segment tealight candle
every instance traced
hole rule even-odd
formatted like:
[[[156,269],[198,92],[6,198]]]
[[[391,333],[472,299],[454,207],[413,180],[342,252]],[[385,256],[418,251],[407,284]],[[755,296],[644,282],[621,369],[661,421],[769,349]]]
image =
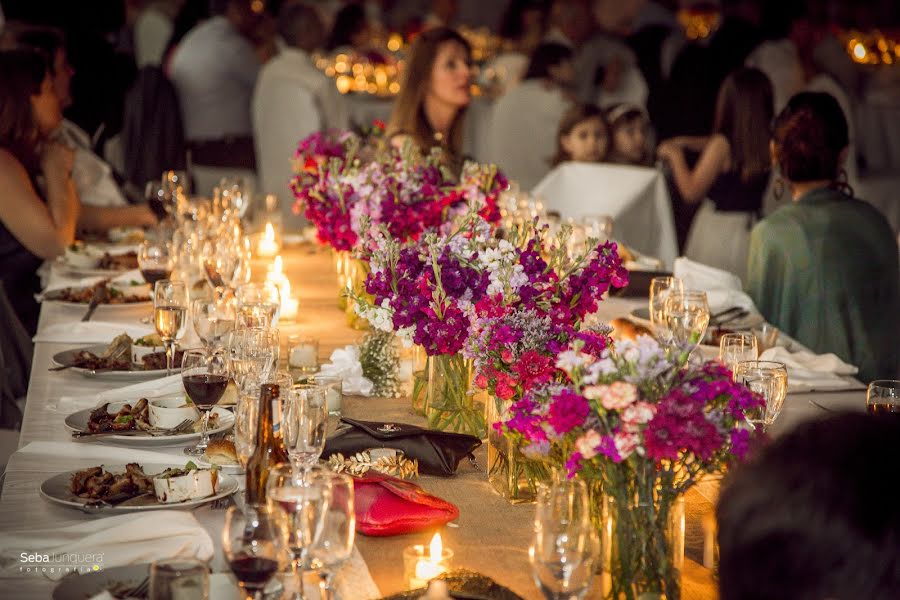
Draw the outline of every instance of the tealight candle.
[[[453,555],[452,550],[443,547],[440,533],[435,533],[427,550],[424,545],[415,545],[406,548],[403,553],[405,577],[409,583],[409,589],[417,589],[426,587],[429,581],[449,571]]]
[[[268,257],[275,256],[279,250],[279,245],[276,239],[274,228],[271,222],[266,222],[265,229],[263,234],[260,238],[257,248],[257,255],[261,257]]]
[[[328,413],[332,415],[340,415],[341,411],[343,392],[343,382],[340,377],[327,375],[316,375],[313,379],[314,383],[326,389],[326,401]]]
[[[316,371],[318,367],[318,340],[312,339],[303,339],[291,347],[288,361],[290,369],[295,369],[307,373],[311,373]]]

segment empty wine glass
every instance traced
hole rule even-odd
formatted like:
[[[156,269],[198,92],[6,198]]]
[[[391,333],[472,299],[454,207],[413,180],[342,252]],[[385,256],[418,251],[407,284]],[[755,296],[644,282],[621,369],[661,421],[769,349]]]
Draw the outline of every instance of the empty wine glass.
[[[148,238],[141,243],[137,254],[138,266],[145,281],[152,286],[158,281],[170,278],[174,267],[175,259],[167,242]]]
[[[688,291],[670,293],[665,303],[665,322],[673,344],[686,351],[691,352],[703,340],[709,321],[710,317],[706,293],[697,291],[688,290]]]
[[[719,357],[720,361],[733,372],[737,363],[745,361],[756,360],[758,356],[757,338],[751,333],[747,332],[739,332],[726,334],[721,337]]]
[[[285,446],[294,468],[299,472],[306,472],[317,463],[325,445],[327,420],[326,387],[310,384],[299,384],[292,387],[284,406],[282,418],[282,429]]]
[[[565,480],[552,486],[544,485],[539,488],[534,524],[534,537],[529,552],[534,582],[548,600],[580,599],[585,597],[591,585],[597,553],[595,534],[590,517],[590,504],[586,485],[581,480]]]
[[[272,511],[266,506],[248,506],[243,510],[233,505],[227,510],[222,536],[223,552],[228,564],[247,600],[262,599],[263,589],[279,569],[279,545]]]
[[[197,445],[192,448],[185,448],[184,453],[190,456],[199,456],[204,453],[209,442],[208,429],[209,413],[218,402],[224,394],[229,380],[226,357],[223,352],[210,352],[195,349],[185,351],[182,364],[182,380],[185,391],[193,404],[202,412],[201,429],[201,437]]]
[[[280,306],[280,293],[278,287],[269,281],[265,283],[252,283],[240,285],[236,291],[235,297],[238,304],[238,327],[274,327],[277,323]]]
[[[195,331],[209,350],[215,345],[220,344],[225,336],[233,330],[235,325],[235,312],[233,303],[224,298],[210,299],[203,298],[194,300],[191,304],[191,316]]]
[[[332,588],[335,571],[352,556],[355,533],[354,490],[352,478],[347,475],[322,471],[323,476],[327,475],[330,479],[331,498],[324,516],[321,535],[311,548],[310,553],[313,568],[318,570],[320,578],[320,597],[324,600],[329,600],[334,596]]]
[[[183,281],[161,280],[155,283],[154,290],[154,322],[157,333],[163,342],[166,350],[167,376],[171,374],[175,350],[176,341],[184,335],[187,323],[186,316],[188,301],[187,289]]]
[[[663,341],[667,341],[668,331],[665,319],[665,302],[671,293],[679,293],[683,291],[683,283],[679,278],[668,276],[654,277],[651,281],[649,293],[649,311],[651,324],[655,335]]]
[[[733,372],[733,380],[742,384],[765,399],[765,406],[759,409],[745,412],[746,419],[755,427],[760,427],[763,431],[774,422],[780,413],[787,393],[788,375],[785,365],[778,362],[751,360],[737,363]]]
[[[320,467],[313,467],[300,478],[289,465],[280,465],[271,470],[267,481],[266,490],[268,502],[274,513],[278,541],[291,557],[292,570],[297,582],[294,600],[304,600],[302,572],[313,567],[310,554],[312,549],[321,537],[326,513],[332,498],[331,472]]]
[[[240,392],[238,402],[235,410],[234,437],[235,448],[237,457],[243,469],[246,470],[247,465],[254,452],[256,444],[256,432],[258,413],[258,405],[260,393],[260,388],[259,384],[246,385]]]

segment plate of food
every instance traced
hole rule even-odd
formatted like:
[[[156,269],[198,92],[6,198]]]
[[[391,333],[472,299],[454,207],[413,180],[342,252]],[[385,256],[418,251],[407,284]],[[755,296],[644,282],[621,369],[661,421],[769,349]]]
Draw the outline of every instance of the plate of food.
[[[67,416],[65,420],[65,426],[81,439],[89,441],[94,439],[134,446],[169,446],[196,442],[200,436],[200,412],[182,393],[154,398],[141,398],[132,403],[122,401],[105,403],[95,408],[78,411]],[[210,435],[224,433],[234,425],[234,414],[227,409],[216,406],[210,411],[208,429]],[[187,426],[178,427],[186,421],[191,421]]]
[[[138,268],[137,251],[133,245],[123,246],[111,246],[104,244],[85,243],[80,241],[76,241],[66,249],[65,254],[58,259],[58,264],[64,272],[82,277],[95,275],[106,276]]]
[[[237,480],[215,468],[203,470],[190,461],[183,466],[163,465],[141,465],[137,463],[122,465],[100,465],[56,475],[44,481],[40,488],[41,495],[51,502],[89,512],[109,513],[195,507],[231,495],[239,489]]]
[[[223,472],[231,474],[243,474],[244,470],[237,456],[234,442],[230,440],[221,438],[211,440],[204,454],[196,460],[199,465],[205,467],[219,467]]]
[[[73,573],[63,578],[53,590],[52,600],[85,600],[106,592],[113,598],[125,598],[132,597],[132,591],[141,587],[150,575],[150,564],[139,564],[126,566],[106,568],[83,573]],[[209,597],[218,600],[238,600],[243,597],[227,572],[209,574]],[[147,598],[146,593],[135,595],[135,597]]]
[[[166,351],[151,347],[152,352],[144,352],[145,346],[139,347],[138,354],[135,354],[135,344],[127,334],[118,335],[109,345],[99,344],[57,352],[51,359],[54,365],[51,370],[71,370],[84,376],[112,380],[140,380],[166,376]],[[184,350],[176,349],[173,359],[173,372],[179,372]]]
[[[130,309],[136,307],[152,307],[149,285],[131,281],[119,283],[104,280],[91,285],[66,287],[45,291],[42,295],[43,300],[61,305],[83,309],[89,306],[97,292],[102,294],[98,306],[110,308],[121,308]]]

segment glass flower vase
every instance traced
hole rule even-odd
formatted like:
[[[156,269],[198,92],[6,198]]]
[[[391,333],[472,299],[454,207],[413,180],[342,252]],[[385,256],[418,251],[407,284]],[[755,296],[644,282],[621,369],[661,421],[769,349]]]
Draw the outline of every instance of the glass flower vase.
[[[426,416],[429,428],[445,431],[464,433],[483,438],[486,432],[483,405],[477,401],[475,392],[471,387],[473,371],[472,361],[463,358],[461,354],[430,356],[428,360],[428,375]]]
[[[336,272],[338,289],[337,300],[338,307],[342,310],[346,310],[348,302],[347,295],[348,288],[347,285],[347,275],[348,265],[351,259],[349,252],[345,251],[332,250],[332,256],[334,267]]]
[[[346,286],[347,304],[345,310],[347,325],[356,330],[366,330],[370,327],[368,321],[356,312],[357,304],[354,297],[366,298],[370,301],[375,300],[366,291],[365,286],[365,282],[369,272],[369,265],[364,261],[350,257],[348,257],[348,265],[346,271]]]
[[[494,491],[513,504],[531,502],[535,500],[538,483],[549,478],[549,473],[545,466],[540,462],[526,458],[522,453],[518,444],[494,428],[494,424],[503,421],[507,416],[512,401],[505,401],[496,397],[490,397],[486,403],[486,411],[488,467],[487,472],[489,482]]]
[[[427,416],[427,400],[429,368],[430,360],[426,357],[424,368],[414,370],[413,375],[413,383],[411,397],[412,410],[416,414],[423,416]]]
[[[681,596],[680,575],[684,558],[684,496],[658,494],[649,500],[639,494],[629,495],[618,489],[616,493],[600,493],[600,518],[599,529],[601,549],[602,580],[604,597],[619,600],[679,600]],[[634,489],[626,485],[623,490]]]

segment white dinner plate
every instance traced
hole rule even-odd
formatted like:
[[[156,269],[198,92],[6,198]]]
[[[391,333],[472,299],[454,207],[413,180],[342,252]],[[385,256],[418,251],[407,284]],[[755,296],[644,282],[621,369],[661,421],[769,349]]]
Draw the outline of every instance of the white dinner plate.
[[[92,501],[77,496],[70,491],[69,487],[73,475],[83,469],[79,469],[52,476],[41,484],[40,493],[48,501],[94,514],[108,514],[167,509],[193,508],[228,496],[239,490],[238,482],[234,477],[220,472],[218,476],[216,493],[210,496],[193,499],[178,503],[161,503],[152,495],[138,497],[114,506],[100,506],[95,508],[87,505]],[[144,471],[150,478],[168,468],[183,468],[185,463],[164,465],[142,465]],[[103,465],[104,470],[115,473],[125,471],[126,465]]]
[[[189,432],[170,435],[106,435],[97,438],[97,441],[114,442],[121,445],[143,447],[185,445],[200,440],[200,432]],[[229,430],[234,424],[235,418],[232,412],[224,408],[216,406],[212,410],[218,417],[218,425],[214,428],[210,428],[208,432],[211,435],[223,433]],[[88,431],[87,424],[91,413],[95,408],[78,411],[67,416],[65,420],[65,426],[72,431]],[[107,410],[112,413],[117,412],[126,401],[109,402]],[[132,406],[137,400],[129,402]],[[86,437],[85,441],[90,441],[90,437]]]
[[[123,591],[134,588],[142,583],[149,575],[150,568],[149,564],[136,565],[106,568],[101,567],[98,571],[79,574],[72,574],[63,578],[53,590],[52,600],[84,600],[114,587]],[[237,586],[229,575],[225,573],[214,573],[209,576],[209,597],[218,600],[238,600],[242,597]]]
[[[68,371],[75,372],[86,377],[115,381],[131,381],[158,378],[167,376],[167,369],[143,370],[95,370],[78,367],[69,367]],[[77,352],[86,351],[99,356],[107,348],[109,344],[100,344],[58,352],[50,359],[55,366],[65,366],[72,363]],[[172,374],[182,371],[180,365],[173,365]]]
[[[152,299],[148,296],[146,300],[142,300],[133,302],[109,304],[111,303],[99,303],[97,310],[113,310],[118,311],[129,310],[137,308],[152,308],[153,304]],[[83,302],[76,302],[54,299],[53,294],[54,291],[44,293],[41,301],[45,303],[51,303],[60,306],[80,309],[85,310],[89,307],[91,301]]]

